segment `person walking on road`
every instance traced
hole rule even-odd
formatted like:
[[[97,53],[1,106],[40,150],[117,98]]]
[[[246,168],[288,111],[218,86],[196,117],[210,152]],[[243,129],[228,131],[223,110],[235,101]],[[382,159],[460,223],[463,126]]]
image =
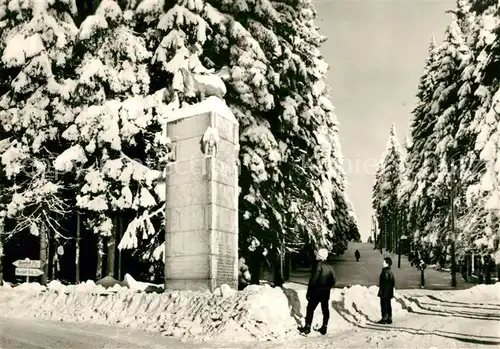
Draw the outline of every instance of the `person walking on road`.
[[[383,267],[380,275],[379,282],[379,286],[378,297],[380,297],[380,303],[382,319],[376,323],[383,324],[392,324],[392,308],[391,301],[394,295],[395,281],[394,275],[391,269],[392,263],[392,259],[389,257],[385,257],[383,260]]]
[[[359,250],[356,250],[355,253],[355,257],[357,262],[359,262],[360,258],[360,254]]]
[[[299,331],[304,334],[310,334],[314,312],[319,303],[321,307],[323,315],[323,325],[318,330],[322,335],[326,334],[330,314],[329,309],[330,290],[335,284],[336,280],[332,266],[326,263],[328,256],[328,251],[325,249],[320,249],[317,253],[316,259],[317,257],[318,262],[312,273],[308,286],[306,297],[308,301],[305,323],[304,327],[299,328]]]

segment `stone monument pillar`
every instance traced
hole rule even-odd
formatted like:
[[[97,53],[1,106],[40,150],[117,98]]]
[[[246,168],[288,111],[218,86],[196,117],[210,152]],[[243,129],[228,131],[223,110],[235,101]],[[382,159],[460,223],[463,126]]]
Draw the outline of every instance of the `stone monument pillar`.
[[[239,145],[238,122],[224,101],[217,97],[212,96],[200,103],[177,110],[167,123],[167,135],[173,143],[174,159],[168,166],[166,184],[165,289],[213,290],[222,284],[227,284],[234,288],[237,288],[238,264],[238,172],[237,161]]]

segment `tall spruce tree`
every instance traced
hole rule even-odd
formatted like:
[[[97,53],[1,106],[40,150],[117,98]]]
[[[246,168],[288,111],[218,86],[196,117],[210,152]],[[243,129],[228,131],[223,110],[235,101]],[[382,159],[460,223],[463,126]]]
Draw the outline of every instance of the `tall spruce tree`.
[[[494,1],[475,1],[459,0],[451,23],[446,32],[444,41],[438,48],[431,50],[419,87],[417,107],[414,111],[411,129],[413,143],[408,152],[407,163],[409,186],[413,192],[410,203],[413,221],[416,221],[416,233],[414,237],[418,242],[439,244],[440,237],[443,243],[450,238],[449,206],[451,175],[455,177],[454,192],[457,216],[455,222],[458,238],[458,249],[460,253],[472,252],[488,255],[498,250],[498,212],[497,208],[498,188],[495,184],[498,175],[495,171],[497,148],[496,124],[498,119],[495,110],[498,79],[493,71],[498,68],[498,3]]]
[[[165,155],[165,142],[163,130],[164,115],[156,110],[160,106],[156,100],[158,95],[148,96],[150,81],[148,66],[151,53],[146,47],[145,40],[133,32],[134,14],[131,10],[122,10],[117,2],[110,0],[102,0],[97,8],[95,14],[88,16],[80,25],[72,62],[76,76],[65,83],[65,93],[61,101],[74,117],[67,120],[67,127],[62,135],[70,144],[68,148],[55,160],[57,170],[74,173],[80,180],[75,204],[85,212],[84,216],[86,224],[98,237],[98,258],[97,277],[101,275],[103,262],[102,257],[107,249],[109,275],[114,275],[114,259],[115,248],[139,249],[142,255],[137,256],[151,261],[153,251],[158,258],[162,240],[164,191],[162,185],[161,162]],[[123,221],[127,227],[122,238],[117,229],[118,221]],[[132,221],[125,217],[135,217]]]
[[[428,141],[431,139],[434,126],[436,121],[430,112],[431,103],[436,79],[434,68],[436,64],[437,50],[434,36],[430,42],[429,55],[425,62],[424,71],[420,79],[417,95],[417,104],[412,113],[413,115],[411,122],[411,134],[412,144],[408,151],[407,162],[409,184],[411,191],[409,213],[410,220],[414,221],[415,234],[415,239],[418,240],[420,232],[431,215],[423,209],[426,204],[424,188],[425,188],[426,175],[419,172],[426,163],[425,154],[424,150]]]
[[[396,222],[399,207],[398,196],[399,189],[401,185],[402,163],[402,153],[400,145],[397,139],[395,125],[392,125],[389,138],[378,169],[377,168],[376,180],[372,196],[372,202],[382,234],[382,238],[386,241],[380,241],[388,250],[393,251],[394,247],[394,238],[397,233],[396,229]]]
[[[72,0],[59,0],[57,1],[0,1],[0,21],[2,29],[0,43],[0,76],[2,77],[0,103],[0,135],[4,150],[2,154],[2,184],[7,186],[2,194],[4,204],[5,227],[7,234],[28,231],[40,238],[40,256],[44,271],[41,283],[46,283],[48,275],[50,237],[63,237],[58,218],[66,213],[71,196],[65,193],[70,187],[54,170],[51,163],[61,151],[59,141],[61,121],[54,116],[61,87],[71,55],[77,29],[71,18],[76,9]]]
[[[455,17],[446,30],[443,42],[438,48],[436,74],[432,104],[430,112],[436,121],[432,135],[431,141],[427,143],[426,153],[432,168],[422,168],[427,177],[426,201],[428,205],[428,210],[432,218],[427,222],[425,232],[426,240],[436,247],[439,255],[447,252],[447,247],[454,238],[450,228],[451,224],[450,220],[452,211],[450,205],[456,205],[460,196],[460,185],[457,181],[461,166],[462,155],[459,151],[455,137],[459,129],[461,114],[457,107],[459,99],[460,78],[464,67],[470,59],[470,51],[466,44],[457,19]],[[454,201],[450,204],[452,188]],[[455,183],[451,183],[452,179]]]
[[[470,211],[462,236],[463,244],[470,250],[483,255],[495,255],[499,264],[499,246],[500,210],[499,155],[499,131],[498,124],[500,120],[499,114],[500,82],[497,72],[500,67],[499,31],[500,25],[499,17],[500,11],[500,5],[496,3],[481,2],[472,7],[476,14],[476,27],[473,32],[476,52],[476,64],[474,73],[477,84],[475,92],[477,107],[471,127],[475,126],[479,131],[476,138],[475,149],[479,154],[480,161],[485,165],[481,167],[479,179],[476,184],[469,187],[468,200]]]

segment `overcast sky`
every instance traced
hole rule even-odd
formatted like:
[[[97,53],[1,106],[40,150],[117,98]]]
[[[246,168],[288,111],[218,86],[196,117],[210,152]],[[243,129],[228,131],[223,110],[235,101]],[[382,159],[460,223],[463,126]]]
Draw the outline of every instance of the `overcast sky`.
[[[318,12],[317,24],[322,34],[328,38],[321,51],[330,67],[328,82],[332,90],[332,98],[340,124],[340,137],[349,185],[348,192],[358,217],[362,239],[366,240],[370,234],[372,209],[371,198],[375,170],[386,144],[392,123],[396,126],[399,141],[403,144],[405,135],[408,131],[410,113],[415,105],[415,94],[432,35],[435,35],[437,43],[441,40],[451,17],[446,11],[454,8],[454,0],[431,1],[419,0],[413,1],[395,0],[391,1],[357,0],[312,0]]]

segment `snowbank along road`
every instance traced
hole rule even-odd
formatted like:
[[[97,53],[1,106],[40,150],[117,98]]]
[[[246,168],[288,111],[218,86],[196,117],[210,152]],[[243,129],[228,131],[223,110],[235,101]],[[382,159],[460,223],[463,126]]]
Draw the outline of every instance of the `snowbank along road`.
[[[373,348],[408,347],[431,348],[457,348],[496,347],[500,346],[500,302],[497,298],[500,284],[488,286],[479,286],[466,290],[458,291],[436,292],[424,290],[415,290],[401,291],[395,302],[395,324],[390,326],[372,323],[378,316],[376,304],[372,304],[375,289],[356,286],[346,290],[342,299],[338,297],[339,289],[332,299],[332,320],[329,325],[330,331],[326,337],[315,333],[307,338],[297,337],[290,333],[288,337],[277,341],[259,342],[244,340],[234,331],[232,340],[222,340],[215,337],[210,341],[203,343],[182,342],[173,338],[160,336],[157,332],[145,332],[128,328],[114,327],[107,325],[47,320],[1,318],[0,327],[0,345],[2,349],[65,348],[106,348],[255,348],[306,348],[317,349],[354,347]],[[318,311],[315,315],[315,321],[320,321],[321,316]],[[297,293],[302,297],[300,289]]]

